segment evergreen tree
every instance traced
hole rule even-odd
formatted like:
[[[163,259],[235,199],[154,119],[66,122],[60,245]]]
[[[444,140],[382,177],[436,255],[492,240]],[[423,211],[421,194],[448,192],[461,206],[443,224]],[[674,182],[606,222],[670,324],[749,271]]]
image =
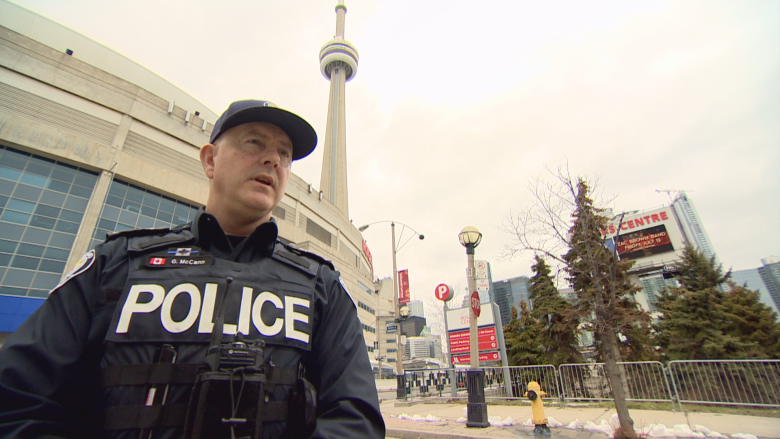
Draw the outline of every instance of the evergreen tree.
[[[540,332],[536,342],[541,349],[540,364],[551,364],[557,367],[561,364],[572,363],[581,363],[585,360],[578,349],[579,323],[579,319],[573,305],[560,295],[550,276],[551,271],[544,259],[537,254],[532,269],[535,275],[531,278],[530,293],[530,299],[533,304],[533,309],[531,316],[540,323]]]
[[[720,266],[715,266],[714,257],[709,259],[691,246],[685,246],[681,260],[674,265],[677,272],[674,276],[681,286],[661,293],[657,306],[661,314],[655,326],[664,355],[671,360],[744,358],[756,351],[758,343],[747,339],[741,332],[747,325],[740,326],[736,323],[739,319],[735,313],[739,306],[736,302],[730,305],[726,294],[720,287],[726,283],[728,274],[724,275]],[[737,292],[733,297],[738,301],[744,299],[743,303],[748,304],[749,300]]]
[[[772,309],[760,302],[759,293],[729,282],[730,291],[726,294],[724,303],[728,321],[724,330],[726,334],[738,337],[743,342],[750,343],[753,347],[746,355],[750,358],[763,358],[780,359],[780,325],[777,321],[777,315]]]
[[[626,307],[633,300],[633,294],[640,289],[630,283],[627,272],[633,264],[631,260],[618,261],[613,252],[606,247],[601,231],[606,229],[609,219],[602,214],[603,210],[593,205],[593,201],[589,196],[590,188],[583,179],[578,179],[575,190],[575,208],[572,214],[574,224],[569,231],[569,250],[563,257],[570,282],[578,296],[579,303],[578,307],[583,316],[593,316],[589,323],[594,332],[605,364],[606,375],[611,385],[621,429],[627,436],[634,437],[633,421],[630,416],[626,402],[627,393],[624,374],[617,364],[621,359],[617,334],[631,331],[633,325],[642,323],[636,320],[643,312],[636,307]]]
[[[525,302],[521,302],[521,312],[518,316],[518,310],[514,305],[512,308],[512,317],[509,323],[503,327],[509,365],[514,366],[535,365],[540,364],[540,357],[543,352],[536,341],[541,331],[541,327],[539,323],[532,318]]]
[[[622,361],[630,362],[643,361],[655,361],[660,359],[660,355],[655,348],[656,343],[652,334],[652,322],[649,314],[641,308],[634,298],[632,293],[621,297],[615,310],[616,327],[620,328],[618,333],[620,357]],[[601,348],[596,352],[601,356]]]

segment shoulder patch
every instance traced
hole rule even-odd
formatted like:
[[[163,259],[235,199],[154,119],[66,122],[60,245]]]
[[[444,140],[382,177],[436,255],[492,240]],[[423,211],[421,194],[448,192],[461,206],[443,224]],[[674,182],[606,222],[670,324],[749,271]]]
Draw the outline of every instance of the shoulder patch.
[[[84,272],[91,267],[95,260],[95,250],[93,249],[88,252],[82,256],[69,273],[61,280],[59,284],[52,289],[49,294],[57,289],[63,285],[69,280],[75,277]]]
[[[286,250],[296,255],[312,259],[320,264],[325,265],[335,271],[335,268],[331,261],[315,253],[309,252],[293,246],[282,241],[278,239],[277,243],[283,245]]]
[[[106,237],[106,242],[116,239],[120,237],[126,237],[128,238],[133,237],[155,235],[161,235],[168,232],[171,229],[167,228],[154,228],[150,229],[134,229],[121,231],[109,234]]]

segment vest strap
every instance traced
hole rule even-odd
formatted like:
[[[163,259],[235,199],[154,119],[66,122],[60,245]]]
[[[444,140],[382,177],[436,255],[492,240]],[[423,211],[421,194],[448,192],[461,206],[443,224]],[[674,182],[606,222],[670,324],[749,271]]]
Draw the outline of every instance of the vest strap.
[[[155,428],[163,428],[182,427],[185,422],[188,404],[173,404],[171,405],[139,406],[120,406],[110,407],[106,409],[104,421],[104,430],[148,429]],[[287,401],[271,401],[263,403],[262,410],[262,422],[287,422],[288,406]]]
[[[189,384],[194,383],[199,369],[198,365],[184,364],[156,363],[151,364],[114,365],[106,367],[101,370],[101,381],[102,387],[110,387],[155,384]],[[277,367],[271,367],[266,377],[267,383],[271,385],[294,385],[298,377],[297,369]]]
[[[106,367],[101,370],[101,383],[103,387],[130,386],[136,385],[159,384],[189,384],[194,383],[198,370],[198,365],[182,364],[156,363],[154,364],[145,364],[115,365]]]
[[[107,407],[105,413],[104,426],[104,430],[147,429],[152,428],[179,427],[184,425],[187,411],[187,404],[173,404],[171,405],[137,406],[121,406]]]

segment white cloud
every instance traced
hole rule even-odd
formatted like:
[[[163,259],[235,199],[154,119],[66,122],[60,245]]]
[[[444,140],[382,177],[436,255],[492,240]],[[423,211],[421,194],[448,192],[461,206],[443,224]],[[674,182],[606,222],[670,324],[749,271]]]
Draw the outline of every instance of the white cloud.
[[[601,175],[601,187],[606,194],[617,194],[615,209],[647,209],[669,201],[654,189],[684,189],[690,192],[724,265],[742,269],[758,266],[762,257],[778,253],[780,205],[780,82],[780,3],[770,0],[719,2],[689,0],[684,2],[472,1],[349,1],[345,35],[360,51],[359,73],[347,88],[347,131],[351,216],[356,224],[392,219],[411,225],[427,239],[410,241],[398,255],[399,268],[409,268],[414,299],[427,297],[440,282],[465,285],[465,254],[456,237],[462,227],[473,224],[485,233],[476,258],[492,261],[494,280],[530,273],[530,256],[512,261],[498,261],[501,246],[512,237],[498,231],[510,207],[518,209],[529,203],[526,180],[568,161],[574,175]],[[335,32],[335,3],[301,0],[278,2],[137,1],[133,2],[15,0],[86,34],[162,74],[220,113],[232,100],[249,97],[266,98],[307,118],[324,137],[329,83],[319,73],[318,50]],[[376,224],[364,233],[375,259],[377,277],[391,274],[389,226]],[[294,172],[318,188],[322,149],[294,166]]]

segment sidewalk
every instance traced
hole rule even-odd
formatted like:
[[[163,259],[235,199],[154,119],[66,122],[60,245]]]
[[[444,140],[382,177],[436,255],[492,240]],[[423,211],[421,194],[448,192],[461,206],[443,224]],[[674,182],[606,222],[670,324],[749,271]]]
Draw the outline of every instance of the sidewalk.
[[[456,422],[457,418],[465,417],[466,403],[436,403],[414,402],[409,406],[394,399],[382,401],[380,406],[386,425],[388,438],[409,439],[456,439],[479,438],[506,439],[529,438],[533,437],[533,427],[525,427],[521,425],[532,416],[530,406],[516,406],[488,405],[488,417],[500,417],[502,421],[511,416],[516,425],[503,427],[469,428],[463,423]],[[689,413],[687,419],[684,414],[669,411],[630,410],[636,431],[653,424],[663,424],[669,429],[673,429],[676,423],[693,428],[698,424],[727,437],[739,433],[752,435],[761,438],[780,439],[780,418],[769,418],[739,415],[704,413]],[[545,412],[548,419],[552,418],[565,426],[576,420],[584,426],[588,420],[599,426],[603,420],[609,422],[615,411],[611,409],[569,406],[568,408],[546,407]],[[573,429],[559,428],[551,428],[552,438],[591,439],[607,439],[606,434],[581,428]],[[404,414],[410,416],[418,415],[424,418],[431,415],[441,420],[433,422],[417,421],[397,418]],[[650,438],[661,437],[662,431],[659,429],[649,435]],[[678,427],[678,431],[686,429]]]

